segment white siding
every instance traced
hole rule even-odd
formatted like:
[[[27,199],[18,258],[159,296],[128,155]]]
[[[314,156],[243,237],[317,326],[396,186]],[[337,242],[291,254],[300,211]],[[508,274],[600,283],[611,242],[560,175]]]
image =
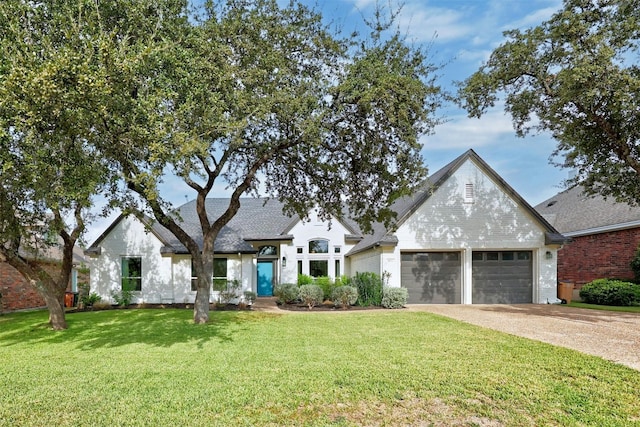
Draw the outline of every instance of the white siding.
[[[142,292],[134,292],[132,303],[159,303],[173,296],[172,279],[172,261],[170,257],[164,257],[160,255],[161,242],[150,232],[146,230],[144,225],[132,215],[121,220],[101,242],[101,255],[91,260],[90,290],[101,296],[103,302],[113,302],[111,293],[121,291],[121,258],[126,257],[142,257]]]
[[[314,260],[326,260],[328,264],[328,276],[336,278],[335,263],[337,259],[340,263],[340,271],[338,276],[343,275],[350,270],[343,256],[353,248],[354,244],[345,242],[345,234],[352,234],[337,219],[332,219],[331,223],[320,220],[315,213],[311,213],[309,222],[299,222],[288,232],[295,237],[291,244],[281,245],[282,256],[287,258],[287,267],[282,270],[281,279],[283,283],[296,283],[298,271],[298,261],[302,261],[303,274],[309,274],[309,261]],[[328,254],[315,254],[309,253],[309,241],[318,239],[328,241]],[[297,253],[297,248],[302,248],[302,254]],[[335,252],[336,247],[340,247],[340,253]]]
[[[121,258],[126,257],[142,257],[142,290],[133,294],[133,303],[194,303],[196,292],[191,290],[191,256],[187,254],[162,256],[159,251],[163,245],[154,234],[146,230],[144,225],[133,216],[122,219],[100,243],[101,255],[90,260],[91,266],[91,292],[96,292],[106,302],[114,302],[111,293],[121,291]],[[227,258],[227,280],[239,279],[242,285],[241,293],[246,290],[256,290],[252,278],[255,274],[253,255],[221,254],[215,257]],[[210,299],[211,303],[217,301],[217,294],[212,291]]]
[[[471,256],[473,250],[486,249],[514,249],[532,250],[534,255],[534,289],[533,302],[544,303],[551,293],[555,296],[556,277],[555,268],[556,262],[555,247],[544,247],[545,231],[526,209],[522,207],[472,161],[468,160],[426,200],[395,233],[399,241],[392,258],[384,257],[382,269],[391,273],[389,284],[393,286],[400,286],[400,255],[401,251],[422,250],[454,250],[461,251],[462,259],[463,303],[471,303]],[[548,250],[552,253],[552,259],[548,260],[545,255]],[[470,195],[469,184],[473,185],[472,199]]]
[[[354,277],[356,273],[363,272],[372,272],[382,276],[383,272],[381,266],[382,251],[379,249],[372,249],[372,250],[361,252],[350,257],[350,262],[351,270],[350,275]]]

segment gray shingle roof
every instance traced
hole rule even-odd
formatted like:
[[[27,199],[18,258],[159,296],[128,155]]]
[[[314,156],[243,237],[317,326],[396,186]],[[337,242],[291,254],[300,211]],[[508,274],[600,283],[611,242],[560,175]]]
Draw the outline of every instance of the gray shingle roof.
[[[559,193],[537,205],[535,209],[562,233],[577,235],[582,234],[588,234],[609,229],[624,228],[635,225],[640,227],[640,208],[623,203],[618,203],[611,199],[606,199],[601,196],[587,196],[582,187],[576,186]]]
[[[271,199],[247,198],[240,198],[241,206],[236,215],[222,229],[215,242],[214,251],[218,253],[256,252],[248,241],[257,240],[286,240],[291,238],[286,232],[293,221],[298,221],[297,217],[290,217],[284,214],[282,203]],[[187,233],[194,237],[199,246],[202,247],[202,233],[196,211],[196,201],[191,201],[178,208],[178,214],[181,225]],[[153,229],[167,247],[167,252],[171,248],[178,253],[186,253],[186,249],[170,231],[157,224],[153,224]],[[228,208],[229,198],[211,198],[206,200],[206,208],[210,221],[217,219]]]
[[[215,252],[219,253],[256,252],[248,241],[265,240],[289,240],[294,237],[287,233],[301,218],[288,216],[283,213],[283,204],[276,200],[255,198],[240,198],[241,206],[237,213],[221,231],[214,245]],[[391,207],[397,214],[397,225],[401,224],[415,212],[433,193],[444,182],[468,159],[472,159],[490,175],[513,197],[539,221],[546,231],[548,243],[564,243],[565,238],[523,199],[472,150],[469,150],[433,174],[421,184],[414,194],[398,199]],[[398,241],[393,229],[389,230],[381,223],[372,224],[372,233],[364,235],[355,220],[347,217],[339,220],[351,232],[344,237],[351,240],[360,240],[347,255],[351,255],[379,245],[396,245]],[[196,201],[191,201],[178,208],[177,214],[184,230],[194,238],[202,248],[202,235],[196,211]],[[186,249],[170,231],[148,218],[146,224],[165,246],[163,253],[187,253]],[[228,206],[229,198],[209,198],[206,207],[210,220],[218,218]],[[99,243],[123,217],[119,217],[85,253],[99,253]]]

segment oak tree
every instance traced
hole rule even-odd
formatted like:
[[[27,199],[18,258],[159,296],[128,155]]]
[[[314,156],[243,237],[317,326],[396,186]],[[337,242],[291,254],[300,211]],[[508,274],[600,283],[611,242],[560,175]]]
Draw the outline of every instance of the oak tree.
[[[506,42],[493,51],[487,63],[461,85],[459,94],[462,103],[472,117],[479,117],[503,95],[506,110],[512,117],[517,134],[521,136],[533,131],[548,131],[559,142],[553,156],[561,159],[558,165],[577,171],[576,177],[568,180],[568,184],[582,184],[590,194],[600,194],[633,204],[640,204],[640,69],[638,65],[638,44],[640,40],[640,2],[636,0],[565,0],[562,9],[541,25],[523,31],[513,30],[505,32]]]

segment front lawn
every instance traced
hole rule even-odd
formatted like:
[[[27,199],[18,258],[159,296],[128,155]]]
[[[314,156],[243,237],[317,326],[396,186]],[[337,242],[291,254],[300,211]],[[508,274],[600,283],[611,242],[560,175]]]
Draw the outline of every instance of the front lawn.
[[[584,308],[598,310],[612,311],[621,312],[640,313],[640,306],[609,306],[605,305],[589,304],[577,301],[573,301],[569,304],[571,307]]]
[[[249,312],[213,312],[210,325],[192,325],[190,310],[167,309],[163,310],[119,310],[68,314],[68,331],[53,332],[46,329],[46,312],[22,313],[0,316],[0,425],[319,425],[526,425],[640,425],[640,372],[580,353],[476,327],[432,314],[396,311],[284,314]]]

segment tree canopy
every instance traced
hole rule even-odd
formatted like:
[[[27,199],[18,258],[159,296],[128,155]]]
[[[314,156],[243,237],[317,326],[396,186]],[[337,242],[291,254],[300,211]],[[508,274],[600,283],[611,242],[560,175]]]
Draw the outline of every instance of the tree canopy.
[[[45,88],[34,103],[51,107],[51,114],[28,113],[43,126],[23,125],[40,138],[67,121],[74,129],[72,141],[79,142],[97,159],[113,203],[138,215],[148,214],[173,233],[190,252],[198,279],[194,318],[197,323],[207,322],[213,265],[213,245],[218,233],[238,211],[242,196],[262,192],[283,202],[287,212],[305,217],[315,208],[324,219],[349,213],[367,230],[375,220],[389,223],[394,219],[388,205],[420,183],[425,174],[418,138],[438,124],[434,113],[443,98],[425,51],[411,47],[397,34],[381,37],[387,26],[380,24],[372,35],[355,44],[330,31],[319,13],[293,1],[282,7],[274,0],[208,2],[196,13],[187,1],[166,0],[149,3],[129,0],[110,2],[80,0],[27,2],[12,0],[4,8],[7,28],[21,28],[22,34],[5,36],[17,45],[4,56],[4,69],[21,56],[32,58],[43,72],[12,76],[15,86]],[[159,186],[167,172],[180,178],[193,190],[202,236],[194,236],[185,231]],[[231,190],[230,202],[220,217],[210,218],[204,201],[217,183],[223,183]],[[120,186],[113,183],[111,174],[118,175]],[[8,110],[8,118],[19,114]]]
[[[84,230],[87,210],[91,205],[93,196],[107,187],[109,181],[107,169],[96,156],[96,151],[91,144],[94,138],[94,111],[100,78],[90,59],[93,50],[89,41],[68,35],[84,23],[77,20],[79,10],[65,3],[37,4],[14,0],[0,3],[0,254],[2,259],[14,267],[40,291],[50,312],[50,323],[54,329],[66,329],[63,305],[64,293],[71,274],[74,247]],[[52,253],[60,255],[61,263],[58,273],[44,270],[39,261],[49,261]]]
[[[541,25],[523,31],[513,30],[505,32],[506,42],[493,51],[487,63],[460,85],[459,95],[462,103],[472,117],[479,117],[503,96],[506,110],[512,117],[517,134],[522,136],[532,131],[549,131],[558,142],[554,157],[561,158],[559,165],[577,171],[576,177],[568,180],[568,184],[582,184],[588,193],[614,197],[618,200],[634,204],[640,204],[640,69],[637,64],[640,35],[640,2],[636,0],[565,0],[562,9]]]

